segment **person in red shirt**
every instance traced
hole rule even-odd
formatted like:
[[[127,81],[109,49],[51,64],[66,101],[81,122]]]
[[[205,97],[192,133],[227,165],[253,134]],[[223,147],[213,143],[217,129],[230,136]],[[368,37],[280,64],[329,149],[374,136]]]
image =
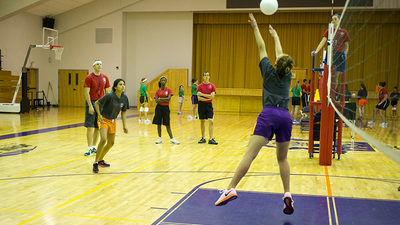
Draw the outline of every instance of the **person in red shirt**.
[[[388,91],[383,87],[387,84],[384,82],[379,82],[378,87],[380,89],[379,94],[379,99],[378,103],[375,108],[373,112],[373,120],[368,122],[368,124],[373,125],[375,125],[375,121],[377,112],[379,111],[381,117],[383,122],[380,124],[379,125],[384,128],[387,127],[386,118],[385,120],[384,112],[388,107],[389,106]]]
[[[95,102],[104,96],[105,94],[110,93],[109,89],[110,85],[108,77],[104,74],[101,73],[102,66],[102,62],[98,59],[93,61],[92,65],[94,69],[94,72],[87,75],[84,81],[84,93],[86,101],[85,104],[85,121],[84,125],[87,129],[87,140],[88,146],[87,151],[83,156],[89,156],[97,152],[96,147],[99,135],[98,116],[94,106]]]
[[[213,117],[214,113],[213,112],[212,101],[216,93],[216,90],[215,85],[210,82],[210,74],[207,70],[203,74],[203,83],[199,84],[197,88],[197,94],[199,102],[198,105],[198,110],[199,118],[201,122],[201,131],[202,137],[200,141],[197,143],[206,143],[205,134],[205,120],[209,120],[209,140],[208,144],[212,144],[217,145],[218,143],[214,140],[213,135]]]
[[[336,82],[335,85],[337,86],[339,79],[340,74],[345,71],[344,64],[344,53],[348,53],[349,47],[350,38],[347,31],[346,30],[339,27],[339,23],[341,15],[340,14],[336,14],[332,16],[332,22],[334,25],[334,32],[337,30],[335,37],[334,37],[332,42],[333,44],[333,48],[332,53],[333,51],[332,60],[332,65],[335,65],[337,70],[336,74],[332,74],[332,78],[335,77],[335,78],[336,79],[331,82]],[[327,42],[328,36],[328,28],[323,35],[323,37],[316,50],[315,49],[315,54],[316,54],[324,47],[326,42]]]
[[[156,92],[154,98],[157,105],[155,109],[155,114],[153,120],[153,124],[156,124],[159,138],[158,139],[155,143],[158,144],[162,143],[161,130],[161,126],[162,124],[167,127],[166,128],[171,140],[170,141],[171,144],[181,144],[173,138],[172,132],[170,126],[170,113],[169,104],[170,100],[173,95],[173,93],[171,89],[167,87],[166,88],[167,78],[165,77],[161,77],[159,83],[159,87],[160,87]]]
[[[303,84],[301,86],[302,92],[301,101],[302,99],[302,104],[303,108],[307,106],[307,97],[309,93],[308,94],[307,88],[307,84],[306,86],[307,80],[308,79],[303,79]]]

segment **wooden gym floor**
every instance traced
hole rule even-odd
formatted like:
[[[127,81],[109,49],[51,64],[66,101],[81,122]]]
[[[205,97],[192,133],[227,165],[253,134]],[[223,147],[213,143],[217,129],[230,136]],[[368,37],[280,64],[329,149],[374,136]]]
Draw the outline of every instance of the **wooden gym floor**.
[[[342,155],[340,160],[333,159],[332,166],[318,166],[318,153],[310,160],[307,152],[308,132],[300,132],[300,126],[294,126],[288,159],[291,167],[291,189],[294,199],[295,212],[290,217],[282,213],[282,188],[273,140],[263,148],[246,176],[237,187],[239,198],[222,207],[217,207],[213,205],[219,196],[218,189],[226,188],[246,148],[257,114],[244,114],[216,112],[214,134],[218,146],[196,143],[200,138],[200,121],[187,121],[186,114],[178,116],[176,111],[171,112],[171,127],[175,138],[180,141],[180,145],[172,145],[163,126],[163,144],[156,145],[157,136],[156,125],[138,124],[136,109],[127,110],[129,134],[123,134],[121,120],[118,120],[115,144],[106,157],[106,161],[111,164],[111,168],[100,168],[98,175],[91,172],[94,156],[85,157],[86,145],[86,130],[83,126],[85,109],[61,107],[33,110],[28,114],[0,114],[0,224],[350,224],[394,224],[398,215],[400,204],[400,165],[395,163],[356,135],[352,140],[349,128],[344,128],[344,149],[347,153]],[[371,135],[398,150],[400,121],[388,117],[388,128],[362,128]]]

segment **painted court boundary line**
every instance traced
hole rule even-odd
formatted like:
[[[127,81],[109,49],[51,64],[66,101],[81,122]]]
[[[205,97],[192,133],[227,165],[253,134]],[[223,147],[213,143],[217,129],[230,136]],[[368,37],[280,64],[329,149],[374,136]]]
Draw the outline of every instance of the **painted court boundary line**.
[[[36,134],[40,134],[54,131],[58,131],[62,130],[84,126],[84,123],[76,123],[78,124],[73,124],[61,126],[46,128],[35,130],[23,132],[9,134],[3,135],[0,136],[0,140],[11,139],[11,138],[22,137]],[[126,117],[127,119],[136,117],[139,115],[131,115]],[[121,118],[117,118],[117,120],[121,120]]]

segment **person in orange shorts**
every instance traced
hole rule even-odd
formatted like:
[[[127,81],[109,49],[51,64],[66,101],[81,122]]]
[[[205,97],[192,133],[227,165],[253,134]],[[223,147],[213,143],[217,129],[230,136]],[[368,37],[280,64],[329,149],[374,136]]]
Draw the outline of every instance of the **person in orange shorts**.
[[[358,92],[357,97],[358,95],[358,103],[359,115],[358,119],[361,120],[362,120],[364,114],[365,108],[365,107],[367,104],[367,94],[366,86],[363,84],[361,84],[361,88]]]
[[[128,130],[126,126],[126,112],[129,107],[128,97],[124,94],[125,88],[125,81],[119,78],[114,81],[112,92],[105,95],[100,99],[95,102],[95,108],[98,115],[100,132],[100,141],[98,145],[96,157],[95,161],[93,165],[93,172],[98,173],[99,171],[98,166],[105,167],[110,167],[110,164],[105,163],[104,157],[108,152],[113,145],[114,145],[116,129],[116,119],[121,111],[121,113],[123,128],[124,133],[128,134]],[[100,105],[103,105],[103,109],[100,114]]]

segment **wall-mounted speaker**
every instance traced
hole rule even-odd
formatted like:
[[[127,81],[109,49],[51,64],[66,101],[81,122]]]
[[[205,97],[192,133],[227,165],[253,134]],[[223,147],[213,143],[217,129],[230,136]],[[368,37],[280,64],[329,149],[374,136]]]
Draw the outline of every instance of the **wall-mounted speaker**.
[[[54,29],[54,25],[55,19],[46,17],[42,19],[44,20],[43,21],[42,26],[48,28]]]

